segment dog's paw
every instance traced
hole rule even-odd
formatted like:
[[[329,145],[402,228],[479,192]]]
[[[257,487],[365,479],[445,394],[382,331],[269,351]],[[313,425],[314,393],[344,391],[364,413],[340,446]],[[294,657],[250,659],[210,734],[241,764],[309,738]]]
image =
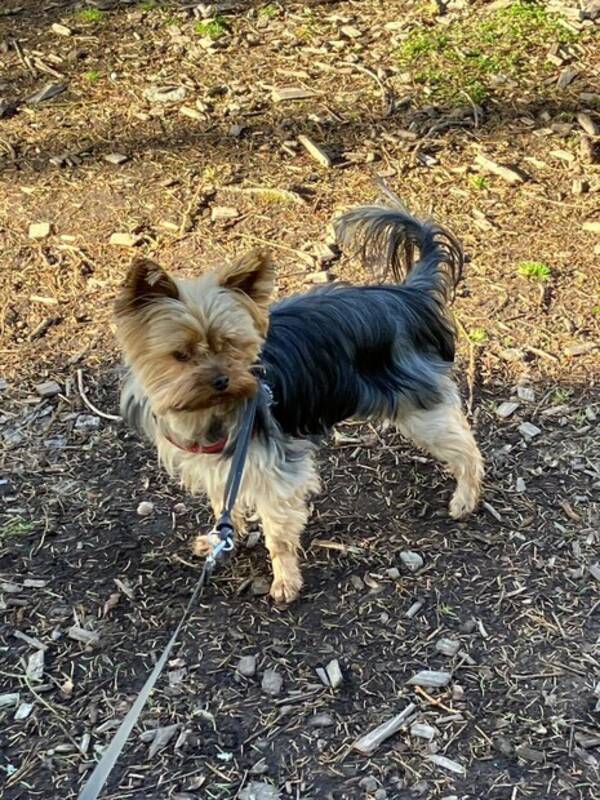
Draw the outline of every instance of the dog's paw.
[[[211,535],[207,535],[201,534],[196,537],[192,543],[192,552],[196,557],[205,558],[211,554],[214,548],[215,544]]]
[[[449,504],[449,513],[452,518],[457,520],[465,518],[473,512],[477,504],[478,498],[478,493],[474,491],[458,488],[455,492]]]
[[[299,572],[296,574],[292,573],[282,575],[275,577],[271,585],[270,594],[273,600],[279,604],[289,604],[296,600],[299,594],[303,584],[302,578]]]

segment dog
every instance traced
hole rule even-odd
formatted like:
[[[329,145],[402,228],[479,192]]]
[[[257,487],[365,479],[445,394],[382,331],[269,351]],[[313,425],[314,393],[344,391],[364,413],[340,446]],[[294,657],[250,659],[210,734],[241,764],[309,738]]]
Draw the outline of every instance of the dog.
[[[346,212],[334,223],[341,247],[356,247],[364,262],[379,270],[381,281],[360,287],[335,282],[271,304],[275,278],[274,266],[267,252],[256,250],[189,281],[169,276],[157,263],[144,259],[134,260],[115,306],[116,330],[128,370],[120,398],[123,417],[155,443],[162,464],[192,493],[205,492],[217,517],[222,509],[223,493],[242,412],[248,398],[260,393],[255,424],[233,519],[237,532],[243,532],[245,512],[254,508],[259,515],[274,574],[270,594],[278,604],[295,601],[303,585],[298,556],[300,538],[309,516],[308,497],[320,490],[315,455],[320,440],[338,423],[349,418],[392,422],[406,438],[447,465],[457,484],[448,509],[452,518],[463,518],[477,506],[484,463],[461,407],[458,390],[450,375],[455,355],[456,329],[448,307],[465,261],[459,244],[451,234],[434,223],[417,220],[392,195],[386,204],[360,207]],[[214,540],[202,534],[194,540],[193,552],[200,557],[210,554]]]

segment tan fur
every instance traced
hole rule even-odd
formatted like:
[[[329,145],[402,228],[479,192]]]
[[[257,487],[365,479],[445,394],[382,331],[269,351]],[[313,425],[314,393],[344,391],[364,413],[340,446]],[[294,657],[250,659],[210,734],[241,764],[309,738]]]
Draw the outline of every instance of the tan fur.
[[[268,328],[268,307],[274,284],[274,269],[268,256],[255,250],[226,266],[190,282],[169,277],[156,263],[141,259],[133,264],[115,308],[118,336],[126,361],[135,377],[128,391],[135,396],[147,397],[152,411],[146,425],[157,446],[161,462],[192,493],[208,494],[215,515],[219,515],[230,461],[218,455],[188,452],[185,448],[196,443],[210,444],[216,424],[229,433],[237,420],[238,402],[256,392],[257,382],[252,371]],[[285,469],[276,452],[253,439],[250,444],[234,517],[237,531],[244,530],[244,512],[255,509],[260,517],[273,569],[272,597],[278,602],[292,602],[303,586],[298,559],[300,537],[309,516],[307,497],[319,489],[313,444],[298,439],[298,457],[293,470]],[[483,470],[482,460],[461,408],[455,385],[448,380],[446,404],[429,411],[406,411],[394,421],[404,435],[447,464],[458,482],[450,507],[450,514],[457,519],[472,511],[477,502]],[[195,555],[206,556],[215,544],[209,536],[198,536],[193,545]],[[212,387],[215,376],[226,376],[230,384],[220,392]]]

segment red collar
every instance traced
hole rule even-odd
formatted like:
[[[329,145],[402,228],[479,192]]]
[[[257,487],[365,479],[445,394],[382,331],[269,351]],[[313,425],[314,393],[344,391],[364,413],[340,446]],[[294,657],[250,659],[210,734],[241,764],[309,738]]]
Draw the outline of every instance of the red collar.
[[[197,443],[195,443],[189,446],[185,447],[175,441],[168,436],[165,436],[170,443],[183,451],[196,454],[220,454],[225,449],[228,439],[224,437],[209,445],[204,446]]]

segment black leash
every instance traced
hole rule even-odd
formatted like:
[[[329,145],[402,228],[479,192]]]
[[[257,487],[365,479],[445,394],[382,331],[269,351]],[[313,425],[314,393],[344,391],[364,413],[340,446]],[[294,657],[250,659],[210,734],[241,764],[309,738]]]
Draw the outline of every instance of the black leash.
[[[259,399],[263,402],[266,387],[259,383],[259,389],[253,397],[247,401],[237,435],[235,446],[225,487],[223,509],[211,533],[218,535],[219,540],[205,561],[201,574],[193,590],[180,622],[129,711],[123,720],[107,748],[78,796],[78,800],[97,800],[133,728],[136,724],[147,701],[167,661],[190,612],[206,586],[219,559],[233,550],[235,532],[232,520],[232,513],[239,490],[250,440],[252,436]]]

